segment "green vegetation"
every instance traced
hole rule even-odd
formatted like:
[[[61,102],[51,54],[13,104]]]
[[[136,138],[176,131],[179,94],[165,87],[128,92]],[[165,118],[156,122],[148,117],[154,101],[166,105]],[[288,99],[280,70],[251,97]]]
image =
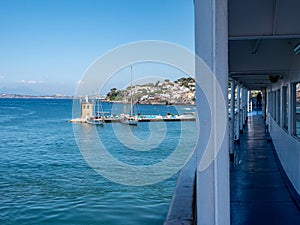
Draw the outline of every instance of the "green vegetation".
[[[107,94],[106,99],[106,100],[113,101],[121,101],[123,99],[124,91],[118,90],[115,88],[110,89],[110,92]]]
[[[152,103],[154,102],[162,104],[168,104],[179,103],[177,102],[192,104],[195,100],[195,80],[190,77],[187,78],[183,77],[173,82],[166,78],[164,81],[158,81],[154,83],[150,83],[132,86],[132,97],[134,102],[147,103]],[[106,101],[125,101],[129,102],[129,98],[131,91],[131,87],[127,87],[123,90],[117,90],[117,88],[112,88],[108,94],[107,92]]]

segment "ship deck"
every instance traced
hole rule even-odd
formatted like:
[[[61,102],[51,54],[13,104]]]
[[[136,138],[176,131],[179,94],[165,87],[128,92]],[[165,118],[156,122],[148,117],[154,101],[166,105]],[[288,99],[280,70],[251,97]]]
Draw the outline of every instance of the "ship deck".
[[[278,159],[272,142],[266,130],[266,125],[259,114],[254,116],[250,116],[243,133],[240,138],[240,143],[235,145],[236,155],[235,162],[231,164],[230,185],[231,183],[231,225],[255,225],[260,224],[285,225],[300,224],[300,212],[292,198],[284,180],[284,175],[282,172],[280,163]]]

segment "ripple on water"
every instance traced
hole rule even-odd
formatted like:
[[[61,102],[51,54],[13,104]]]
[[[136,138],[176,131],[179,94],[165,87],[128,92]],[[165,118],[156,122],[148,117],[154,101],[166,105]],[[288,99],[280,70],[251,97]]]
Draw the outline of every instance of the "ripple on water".
[[[133,224],[137,225],[146,224],[162,224],[167,213],[176,180],[176,175],[165,181],[157,184],[143,187],[133,187],[116,184],[98,175],[84,160],[75,142],[72,125],[66,121],[71,118],[72,100],[6,100],[0,99],[0,134],[1,138],[0,147],[0,224],[16,224],[29,225],[38,224],[55,225],[110,224]],[[112,138],[113,130],[106,123],[103,128],[96,128],[107,136],[106,143],[111,154],[122,161],[139,164],[143,162],[147,164],[162,160],[172,152],[172,140],[167,140],[160,146],[156,150],[144,153],[128,149]],[[143,133],[142,139],[149,135],[149,128],[142,129],[145,124],[137,128]],[[174,123],[173,132],[170,138],[177,138],[178,127]]]

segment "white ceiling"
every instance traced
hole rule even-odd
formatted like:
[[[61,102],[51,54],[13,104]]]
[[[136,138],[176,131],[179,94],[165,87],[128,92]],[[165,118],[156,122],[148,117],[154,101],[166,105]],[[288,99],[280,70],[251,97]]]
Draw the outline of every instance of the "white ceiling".
[[[289,72],[291,59],[294,55],[293,48],[300,43],[300,0],[228,0],[229,28],[229,63],[230,77],[242,83],[250,89],[263,89],[270,84],[269,75],[284,76]]]

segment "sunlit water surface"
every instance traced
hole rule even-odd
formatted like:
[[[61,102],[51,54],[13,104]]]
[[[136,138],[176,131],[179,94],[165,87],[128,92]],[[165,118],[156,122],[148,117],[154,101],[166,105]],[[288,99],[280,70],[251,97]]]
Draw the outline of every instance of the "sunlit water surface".
[[[0,134],[1,138],[0,147],[0,224],[61,224],[138,224],[163,224],[175,186],[177,174],[166,180],[152,185],[136,187],[117,184],[101,176],[92,169],[84,159],[75,141],[72,124],[67,122],[72,116],[72,100],[0,99]],[[114,132],[114,125],[108,124],[96,128],[100,138],[112,155],[123,162],[134,165],[149,165],[160,162],[169,156],[177,145],[180,137],[181,127],[179,122],[164,124],[166,131],[165,139],[159,145],[153,144],[154,149],[144,152],[132,150],[119,141]],[[136,127],[131,129],[133,134],[141,140],[146,139],[151,136],[151,126],[147,123],[141,123]],[[168,110],[173,111],[165,106],[140,106],[143,113],[147,112],[163,114]],[[189,139],[191,144],[185,148],[193,148],[195,133],[195,122],[187,122],[190,129]],[[76,124],[82,129],[92,129],[87,124]],[[105,110],[109,110],[110,104],[104,104]],[[181,106],[181,110],[192,110]]]

